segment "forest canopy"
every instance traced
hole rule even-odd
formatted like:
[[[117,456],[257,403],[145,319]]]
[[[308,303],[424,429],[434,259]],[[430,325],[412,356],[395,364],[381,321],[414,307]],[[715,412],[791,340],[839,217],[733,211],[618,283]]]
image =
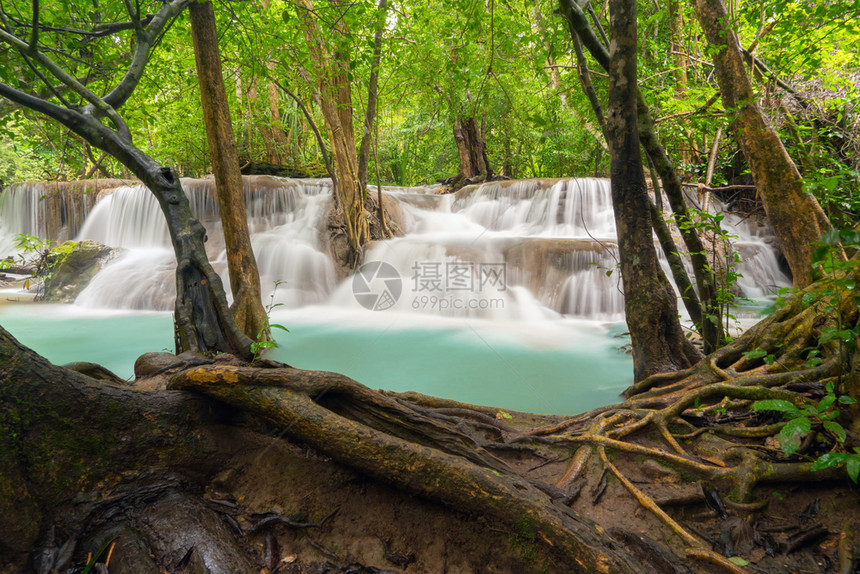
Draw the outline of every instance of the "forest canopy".
[[[578,79],[576,53],[555,2],[458,1],[454,2],[391,2],[384,11],[368,0],[319,3],[311,10],[327,43],[349,52],[349,74],[356,111],[365,107],[377,25],[383,26],[378,103],[378,154],[370,154],[370,181],[375,181],[377,157],[382,183],[401,185],[422,184],[457,174],[458,155],[451,129],[460,118],[474,118],[484,131],[490,168],[511,178],[608,175],[608,156],[600,129]],[[860,97],[858,3],[812,3],[779,1],[737,2],[731,8],[732,25],[749,54],[755,90],[806,180],[835,220],[850,221],[856,212],[858,156],[856,107]],[[292,166],[309,175],[325,175],[324,161],[304,113],[282,87],[296,95],[321,127],[322,121],[302,14],[309,9],[297,3],[274,0],[215,4],[225,82],[241,161]],[[704,180],[716,134],[725,132],[726,125],[709,52],[691,4],[642,2],[639,7],[639,86],[651,109],[660,135],[687,182]],[[137,146],[186,177],[209,173],[210,163],[198,95],[189,21],[186,11],[159,37],[145,75],[123,112]],[[2,178],[5,183],[30,179],[75,179],[86,175],[123,176],[123,167],[66,130],[6,102],[0,107]],[[119,2],[97,6],[85,3],[40,5],[41,42],[53,43],[53,54],[95,91],[115,83],[131,53],[126,32],[108,32],[107,23],[123,20]],[[719,138],[711,185],[749,183],[746,165],[730,135]],[[0,65],[0,80],[37,94],[47,90],[30,70]],[[30,2],[9,2],[4,26],[11,30],[32,20]],[[596,93],[605,101],[608,80],[586,53]],[[103,25],[100,36],[79,33]],[[605,7],[595,6],[598,18],[606,18]]]

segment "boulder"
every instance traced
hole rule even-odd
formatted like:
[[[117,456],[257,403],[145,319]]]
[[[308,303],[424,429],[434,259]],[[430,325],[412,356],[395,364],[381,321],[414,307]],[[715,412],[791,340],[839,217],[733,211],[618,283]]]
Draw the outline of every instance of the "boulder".
[[[72,303],[96,274],[120,251],[93,241],[88,240],[81,242],[67,241],[52,251],[49,257],[49,274],[45,279],[43,301],[49,302]]]

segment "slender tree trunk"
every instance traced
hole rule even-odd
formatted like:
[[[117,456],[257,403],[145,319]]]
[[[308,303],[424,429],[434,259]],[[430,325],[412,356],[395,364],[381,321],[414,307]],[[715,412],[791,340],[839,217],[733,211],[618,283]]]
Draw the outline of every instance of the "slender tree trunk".
[[[334,168],[337,173],[336,193],[342,210],[348,240],[354,263],[358,261],[364,244],[370,239],[370,232],[364,204],[367,192],[359,177],[358,160],[355,148],[351,91],[349,76],[349,54],[341,50],[331,52],[320,34],[313,15],[314,6],[311,0],[303,0],[301,14],[305,25],[306,37],[313,62],[320,94],[320,104],[332,149]]]
[[[697,362],[698,353],[684,336],[678,320],[675,296],[659,265],[652,237],[652,230],[648,216],[650,209],[640,152],[637,122],[636,25],[636,0],[610,0],[611,23],[610,28],[612,50],[609,63],[609,101],[606,130],[611,157],[611,175],[613,207],[615,215],[624,288],[626,318],[632,341],[635,380],[639,381],[654,373],[684,369]]]
[[[372,67],[368,84],[368,97],[363,129],[363,133],[358,154],[358,177],[363,186],[367,186],[367,174],[373,136],[373,127],[377,112],[378,90],[378,80],[381,56],[382,38],[387,10],[387,0],[379,0],[378,7],[378,23],[374,38],[374,48],[372,62]]]
[[[258,77],[251,77],[249,81],[247,94],[249,106],[249,111],[250,129],[258,133],[264,150],[264,162],[272,164],[277,164],[278,160],[275,149],[273,131],[264,111],[267,105],[261,102],[257,88]],[[253,155],[249,154],[250,158],[253,159]]]
[[[267,81],[270,128],[270,133],[273,139],[272,144],[272,155],[269,162],[275,165],[282,166],[292,157],[290,149],[289,142],[290,138],[283,128],[279,104],[279,97],[278,86],[271,78],[276,70],[277,64],[275,61],[267,61],[266,66],[269,72],[270,79]],[[271,0],[263,0],[262,3],[264,11],[269,11],[271,4]]]
[[[268,80],[268,98],[274,149],[274,156],[276,159],[276,165],[283,165],[290,160],[290,148],[289,137],[283,128],[279,104],[279,94],[277,86],[274,82]],[[267,68],[273,73],[276,66],[276,62],[267,62]]]
[[[226,246],[229,277],[234,300],[231,310],[238,326],[253,340],[262,335],[268,338],[267,319],[262,303],[258,266],[252,249],[248,227],[244,192],[237,151],[223,80],[214,11],[211,1],[199,2],[189,4],[189,11],[204,119],[215,178],[220,214]]]
[[[643,96],[637,91],[638,126],[640,143],[650,158],[661,179],[684,241],[689,253],[703,310],[703,324],[698,326],[701,332],[706,353],[710,353],[720,345],[723,338],[720,310],[717,300],[717,290],[714,274],[709,265],[705,248],[692,222],[684,197],[680,178],[657,136],[650,110]],[[567,20],[572,34],[577,36],[601,67],[608,71],[610,57],[606,48],[590,26],[583,11],[574,0],[561,0],[562,13]]]
[[[812,282],[812,244],[832,229],[830,222],[815,198],[805,191],[800,174],[773,128],[767,123],[753,91],[745,69],[737,35],[728,27],[728,14],[723,0],[696,0],[697,15],[711,48],[724,107],[731,116],[730,127],[748,162],[768,219],[791,269],[795,287],[805,287]]]
[[[678,0],[669,0],[668,4],[670,39],[670,60],[676,68],[675,77],[675,93],[677,97],[683,99],[687,90],[688,82],[688,75],[687,71],[688,65],[687,57],[684,53],[684,46],[681,40],[683,30],[685,25],[683,12]],[[682,163],[689,166],[694,164],[697,160],[696,137],[690,133],[689,120],[685,119],[680,122],[685,136],[686,145],[682,145],[680,152]]]
[[[547,62],[549,66],[548,77],[553,88],[558,94],[566,110],[594,137],[597,142],[604,150],[608,149],[602,129],[602,122],[599,117],[597,127],[582,113],[569,103],[565,89],[562,84],[561,78],[553,53],[550,37],[547,33],[543,20],[541,10],[536,3],[532,8],[532,15],[536,28],[540,35],[547,39],[545,45],[548,53]],[[581,50],[576,53],[579,56]],[[586,89],[584,83],[582,88]]]

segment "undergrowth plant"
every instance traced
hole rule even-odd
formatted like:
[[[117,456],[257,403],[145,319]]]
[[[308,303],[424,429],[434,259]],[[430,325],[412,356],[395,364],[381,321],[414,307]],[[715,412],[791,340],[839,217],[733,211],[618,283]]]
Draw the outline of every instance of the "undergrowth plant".
[[[19,261],[21,266],[35,266],[35,275],[38,275],[47,268],[47,259],[50,252],[50,241],[26,234],[21,233],[16,235],[13,241]],[[12,266],[13,260],[10,259],[0,260],[0,269],[5,269]]]
[[[836,420],[839,415],[838,404],[849,405],[856,403],[855,399],[845,395],[837,395],[834,383],[830,382],[825,386],[827,394],[815,405],[806,405],[798,407],[790,401],[773,399],[757,401],[751,407],[758,411],[780,411],[788,421],[783,427],[778,436],[780,446],[784,454],[790,457],[799,450],[806,435],[811,432],[820,430],[834,440],[835,447],[841,448],[847,437],[846,429]],[[845,464],[849,477],[857,484],[860,473],[860,448],[855,447],[853,453],[834,451],[818,457],[813,464],[813,471]]]
[[[253,354],[252,362],[257,360],[261,356],[263,352],[269,349],[279,347],[278,343],[273,338],[269,339],[266,335],[271,336],[271,329],[279,329],[289,333],[289,329],[282,325],[269,322],[272,310],[282,305],[281,303],[275,303],[274,299],[278,286],[284,282],[275,280],[269,302],[265,307],[265,311],[266,317],[263,326],[257,335],[256,341],[251,344],[251,350]]]
[[[732,320],[737,324],[737,318],[732,314],[732,310],[741,299],[736,290],[739,279],[743,277],[736,269],[741,260],[740,255],[732,247],[731,240],[737,237],[721,227],[726,215],[723,211],[712,213],[707,210],[690,210],[694,217],[683,223],[676,222],[680,229],[695,229],[699,235],[708,237],[711,242],[711,249],[700,254],[710,258],[710,262],[706,265],[706,270],[713,275],[716,283],[714,299],[709,309],[703,307],[707,320],[719,325],[722,331],[721,340],[717,343],[721,346],[732,339],[728,335]],[[723,247],[723,255],[718,254],[718,245]],[[696,325],[697,330],[701,332],[703,325]],[[666,223],[674,221],[671,217]]]
[[[821,328],[816,347],[805,348],[806,356],[805,368],[811,368],[821,363],[821,347],[836,342],[840,361],[844,361],[848,344],[853,346],[860,335],[860,321],[852,327],[847,325],[842,304],[846,292],[851,294],[855,305],[860,304],[860,295],[852,273],[855,263],[837,255],[842,250],[856,251],[860,248],[860,231],[850,230],[835,230],[814,244],[813,261],[813,276],[821,288],[803,293],[802,304],[806,307],[818,303],[824,303],[824,312],[834,318],[836,324]],[[844,465],[851,480],[857,484],[860,477],[860,448],[854,447],[850,453],[843,448],[848,433],[836,419],[839,415],[838,405],[852,405],[858,401],[847,395],[842,387],[846,364],[842,362],[835,381],[830,381],[825,385],[826,395],[815,405],[807,405],[799,408],[789,401],[779,400],[756,401],[751,408],[760,411],[780,411],[788,421],[778,435],[780,446],[786,456],[793,456],[800,447],[804,436],[819,429],[834,441],[834,450],[816,458],[811,469],[817,470]],[[774,356],[761,349],[756,349],[745,354],[748,359],[761,358],[768,364],[774,363]],[[786,289],[781,291],[776,305],[782,304],[783,297],[794,290]]]

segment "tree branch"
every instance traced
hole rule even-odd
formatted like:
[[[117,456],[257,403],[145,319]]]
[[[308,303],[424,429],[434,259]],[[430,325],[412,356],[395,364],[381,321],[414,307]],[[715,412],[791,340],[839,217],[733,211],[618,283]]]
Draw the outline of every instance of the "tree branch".
[[[32,0],[32,33],[28,51],[34,54],[37,48],[39,32],[39,0]]]
[[[136,42],[134,55],[125,75],[115,88],[103,98],[104,102],[116,109],[120,108],[129,98],[141,79],[146,65],[149,59],[149,54],[153,39],[157,37],[185,8],[191,0],[173,0],[164,4],[152,18],[144,30],[143,25],[136,29]],[[137,18],[132,9],[128,14],[133,22]],[[142,21],[138,18],[138,23],[142,25]]]

